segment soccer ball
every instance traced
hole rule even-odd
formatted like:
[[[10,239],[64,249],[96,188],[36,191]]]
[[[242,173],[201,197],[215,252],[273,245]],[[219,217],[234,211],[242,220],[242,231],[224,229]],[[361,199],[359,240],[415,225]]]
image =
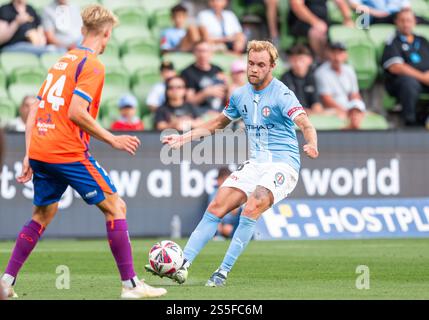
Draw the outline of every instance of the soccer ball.
[[[179,245],[172,241],[168,240],[165,240],[155,244],[151,249],[149,253],[149,262],[151,266],[154,271],[161,275],[166,275],[175,273],[182,265],[184,260],[183,252]]]

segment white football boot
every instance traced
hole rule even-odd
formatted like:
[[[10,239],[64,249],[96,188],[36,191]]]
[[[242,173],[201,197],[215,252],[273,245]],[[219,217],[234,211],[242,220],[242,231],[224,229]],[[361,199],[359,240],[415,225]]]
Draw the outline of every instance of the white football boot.
[[[9,286],[5,281],[1,280],[0,281],[0,290],[3,290],[3,292],[1,292],[0,296],[4,296],[3,295],[7,298],[14,298],[14,299],[18,298],[18,296],[14,290],[13,286]]]
[[[131,299],[152,298],[161,297],[167,293],[167,290],[163,288],[155,288],[149,285],[144,282],[144,278],[138,282],[136,287],[132,288],[128,288],[123,286],[122,289],[121,298],[124,299]]]

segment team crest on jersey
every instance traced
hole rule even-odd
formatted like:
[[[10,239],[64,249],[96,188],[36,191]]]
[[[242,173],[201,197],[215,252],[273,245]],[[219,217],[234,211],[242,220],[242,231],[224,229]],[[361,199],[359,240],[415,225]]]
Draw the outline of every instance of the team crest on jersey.
[[[267,106],[266,106],[262,108],[262,115],[266,118],[268,118],[270,116],[271,112],[271,108]]]
[[[277,172],[279,173],[276,173],[275,177],[275,181],[274,182],[276,187],[279,186],[283,185],[284,181],[285,183],[285,179],[284,175],[280,172]]]

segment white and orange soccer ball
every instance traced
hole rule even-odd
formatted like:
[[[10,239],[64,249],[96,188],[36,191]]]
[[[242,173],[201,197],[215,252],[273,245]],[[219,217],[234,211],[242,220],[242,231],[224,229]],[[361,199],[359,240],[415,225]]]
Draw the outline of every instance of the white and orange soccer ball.
[[[184,259],[183,252],[180,246],[176,243],[169,240],[165,240],[155,244],[151,249],[149,253],[149,262],[151,266],[154,271],[161,275],[166,275],[175,273],[182,266]]]

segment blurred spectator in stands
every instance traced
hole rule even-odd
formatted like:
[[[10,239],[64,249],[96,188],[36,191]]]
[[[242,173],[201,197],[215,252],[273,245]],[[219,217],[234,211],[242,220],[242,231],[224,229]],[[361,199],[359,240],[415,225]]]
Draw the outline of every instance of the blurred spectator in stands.
[[[278,47],[279,41],[278,18],[278,0],[244,0],[244,6],[248,7],[249,6],[255,4],[265,4],[265,17],[268,27],[269,35],[272,42]]]
[[[26,0],[12,0],[14,1],[0,7],[0,51],[23,52],[28,52],[40,55],[46,52],[55,51],[55,47],[50,46],[46,46],[46,38],[43,31],[40,18],[32,6],[26,4]]]
[[[197,110],[200,115],[204,114],[208,118],[212,117],[221,112],[226,102],[227,90],[227,81],[226,77],[223,73],[221,68],[211,63],[213,52],[209,43],[204,41],[196,44],[193,51],[195,56],[196,61],[181,72],[182,77],[186,80],[187,94],[187,101],[193,105],[199,107]]]
[[[207,29],[189,23],[187,8],[181,4],[178,4],[171,9],[171,17],[174,26],[163,30],[161,34],[161,45],[160,45],[162,53],[174,51],[183,51],[187,52],[192,50],[193,46],[199,41],[208,39]]]
[[[294,92],[301,104],[305,107],[308,114],[315,113],[320,113],[324,112],[317,90],[315,77],[313,67],[312,69],[313,61],[313,57],[309,48],[302,44],[298,44],[287,51],[288,59],[292,69],[282,75],[281,80],[288,88]]]
[[[323,60],[326,58],[325,51],[327,41],[328,29],[330,24],[328,14],[327,0],[290,0],[290,10],[288,19],[289,29],[291,34],[296,37],[304,37],[308,38],[311,49],[313,50],[317,57]],[[351,10],[345,0],[335,0],[335,2],[339,8],[343,16],[343,24],[350,27],[354,27]]]
[[[158,107],[162,106],[165,102],[165,84],[166,80],[176,75],[176,71],[175,71],[173,63],[169,61],[163,61],[161,64],[160,69],[162,81],[154,85],[150,91],[148,95],[146,100],[146,104],[152,112],[155,112]]]
[[[242,60],[237,60],[232,63],[230,71],[231,77],[231,81],[228,88],[228,97],[230,97],[234,90],[245,85],[247,82],[247,63]]]
[[[21,132],[25,132],[26,128],[26,123],[31,106],[38,100],[35,96],[28,95],[23,98],[23,99],[21,104],[19,108],[19,117],[16,118],[8,122],[7,129],[11,131]]]
[[[167,129],[175,129],[181,131],[187,131],[201,124],[201,120],[197,117],[197,113],[192,105],[186,102],[186,87],[185,80],[179,76],[175,76],[166,80],[166,101],[164,105],[156,110],[155,119],[155,128],[160,131]]]
[[[320,66],[316,71],[315,75],[317,88],[324,106],[329,109],[334,110],[339,117],[349,119],[349,123],[346,129],[359,129],[362,121],[365,115],[365,105],[360,95],[357,78],[356,74],[352,66],[345,64],[348,57],[346,48],[344,44],[339,42],[334,42],[329,45],[328,55],[329,60]]]
[[[209,9],[204,10],[199,13],[197,18],[199,25],[205,27],[208,33],[210,43],[213,45],[216,51],[223,51],[227,50],[239,54],[243,53],[245,50],[246,42],[246,38],[243,32],[242,27],[236,15],[231,10],[225,10],[228,4],[228,0],[208,0]]]
[[[120,114],[120,118],[114,122],[113,122],[111,126],[111,130],[120,131],[140,131],[144,130],[144,126],[142,121],[137,115],[138,102],[135,96],[131,95],[132,94],[128,94],[121,97],[118,105]]]
[[[429,93],[429,44],[427,39],[413,34],[413,30],[416,24],[415,16],[411,9],[405,8],[400,11],[396,17],[397,34],[388,42],[383,52],[382,62],[385,73],[385,83],[387,92],[398,99],[402,107],[403,119],[406,125],[413,126],[419,123],[417,116],[417,106],[419,99],[420,93]]]
[[[238,225],[241,209],[241,207],[239,207],[226,214],[219,223],[217,233],[214,239],[219,239],[230,238],[233,236],[234,232]],[[208,204],[212,201],[217,193],[219,188],[224,182],[232,173],[227,167],[221,167],[218,172],[217,180],[217,184],[214,190],[208,197]]]
[[[410,8],[410,0],[386,0],[382,1],[378,0],[349,0],[351,6],[353,10],[358,10],[365,13],[369,13],[370,17],[370,24],[384,23],[391,24],[395,24],[395,17],[398,12],[404,8]],[[422,17],[417,17],[417,23],[423,23],[428,24],[429,20]]]
[[[51,44],[66,51],[75,48],[81,42],[81,34],[82,20],[79,6],[71,3],[67,0],[55,0],[55,1],[43,9],[42,22],[48,44]]]

